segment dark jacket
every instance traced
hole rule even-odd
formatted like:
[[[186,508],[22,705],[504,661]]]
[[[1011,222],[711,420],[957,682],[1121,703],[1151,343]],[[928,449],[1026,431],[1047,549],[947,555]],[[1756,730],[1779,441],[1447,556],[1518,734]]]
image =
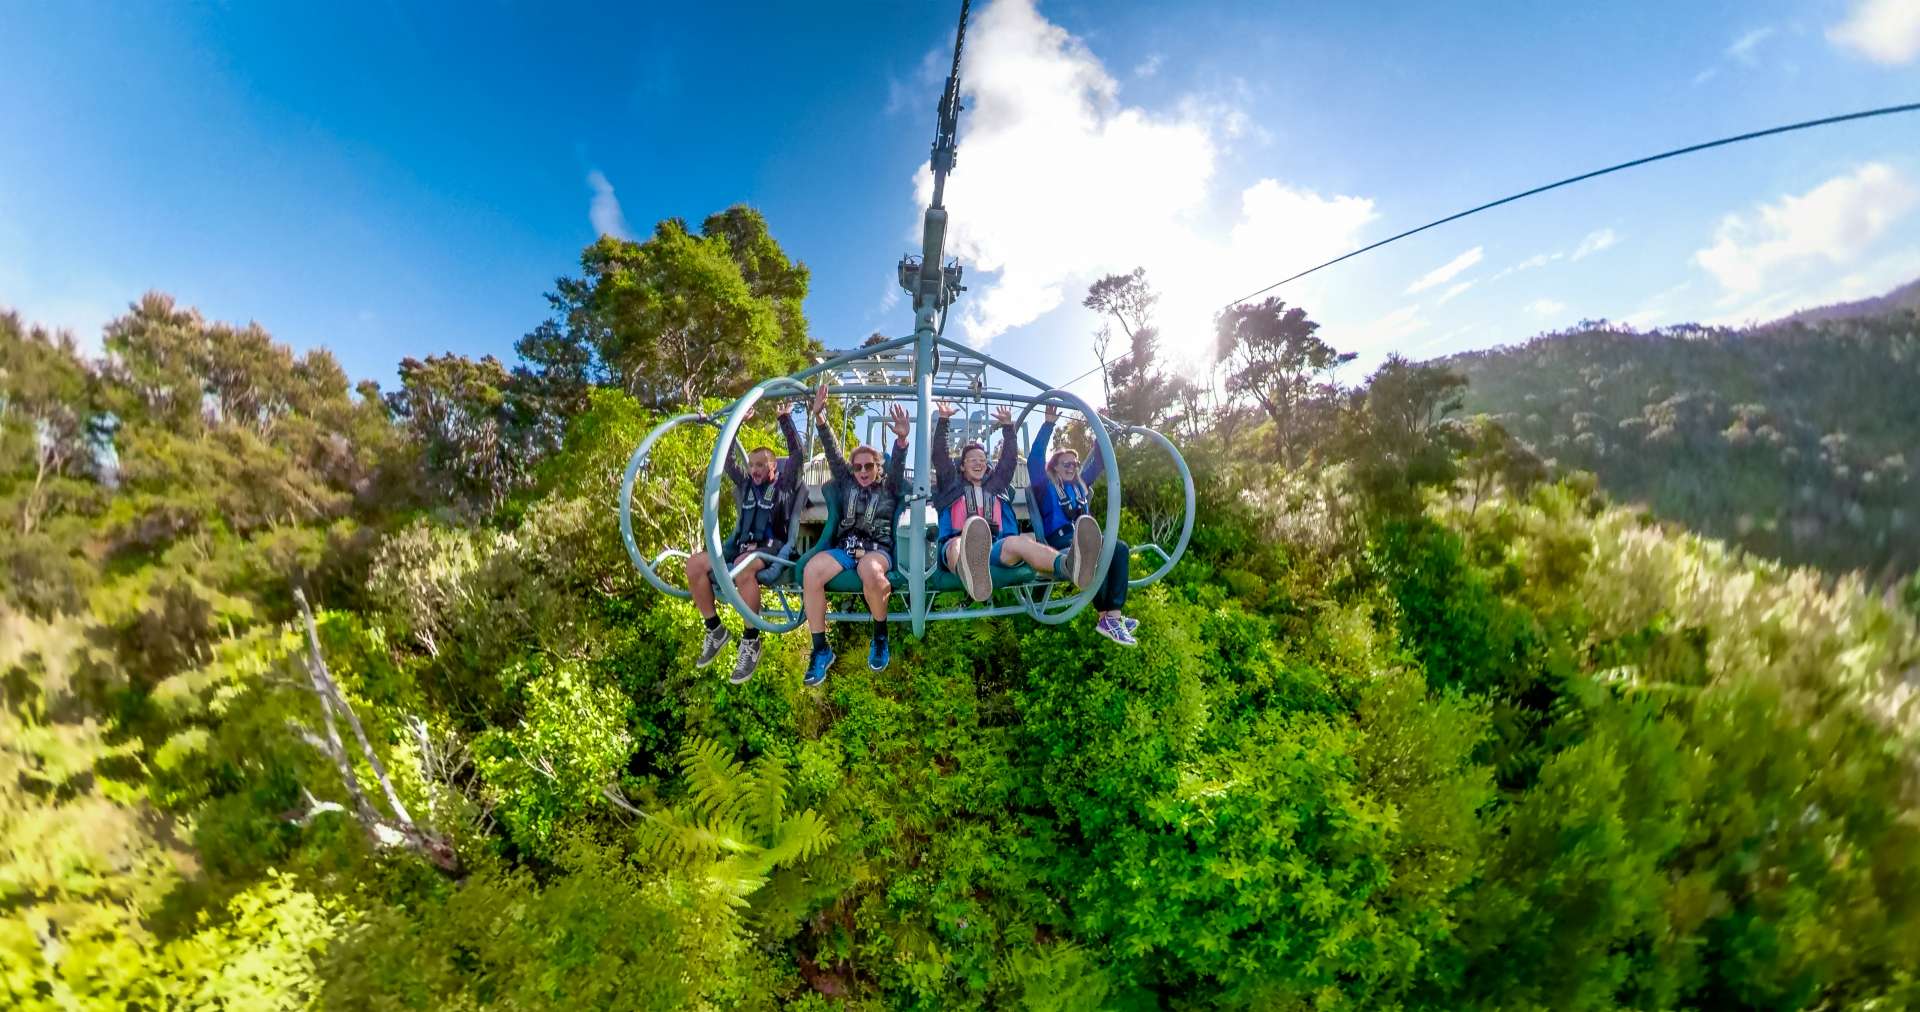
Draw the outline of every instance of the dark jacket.
[[[948,449],[949,418],[941,417],[936,423],[932,450],[935,478],[933,501],[939,517],[939,536],[943,540],[960,532],[969,513],[984,515],[992,526],[996,537],[1014,534],[1018,531],[1014,514],[1001,495],[1010,488],[1017,463],[1015,444],[1016,426],[1010,422],[1003,425],[1000,457],[976,488],[972,491]]]
[[[895,519],[906,491],[905,476],[906,440],[896,440],[894,452],[886,457],[884,476],[868,487],[861,487],[839,449],[832,430],[828,426],[818,425],[817,432],[832,476],[825,492],[841,505],[837,528],[828,534],[834,548],[880,549],[893,556]]]
[[[775,477],[768,481],[756,484],[730,453],[725,461],[725,473],[733,485],[738,514],[735,528],[725,545],[729,558],[738,553],[740,544],[758,544],[758,550],[777,555],[783,547],[799,497],[804,467],[804,456],[799,432],[790,414],[782,410],[777,419],[788,450],[787,457],[776,462]]]

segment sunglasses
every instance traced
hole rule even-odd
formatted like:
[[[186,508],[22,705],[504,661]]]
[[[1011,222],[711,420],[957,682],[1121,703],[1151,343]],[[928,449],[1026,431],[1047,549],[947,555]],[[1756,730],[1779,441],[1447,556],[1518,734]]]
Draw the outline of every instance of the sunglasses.
[[[867,461],[851,465],[851,469],[856,472],[876,471],[881,467],[877,462]]]

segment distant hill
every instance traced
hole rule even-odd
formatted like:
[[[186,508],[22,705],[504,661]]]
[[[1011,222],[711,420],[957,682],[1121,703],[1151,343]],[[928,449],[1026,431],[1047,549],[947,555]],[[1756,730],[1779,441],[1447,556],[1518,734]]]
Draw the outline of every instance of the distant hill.
[[[1911,282],[1883,295],[1850,302],[1838,303],[1801,310],[1766,326],[1770,328],[1797,323],[1812,323],[1861,317],[1882,316],[1903,310],[1920,309],[1920,279]]]
[[[1645,503],[1657,515],[1787,562],[1888,576],[1920,565],[1920,311],[1909,307],[1920,298],[1920,285],[1909,285],[1878,299],[1814,310],[1744,331],[1686,325],[1647,333],[1607,328],[1556,333],[1516,346],[1454,356],[1447,361],[1470,378],[1466,409],[1490,414],[1559,467],[1591,470],[1616,499]]]

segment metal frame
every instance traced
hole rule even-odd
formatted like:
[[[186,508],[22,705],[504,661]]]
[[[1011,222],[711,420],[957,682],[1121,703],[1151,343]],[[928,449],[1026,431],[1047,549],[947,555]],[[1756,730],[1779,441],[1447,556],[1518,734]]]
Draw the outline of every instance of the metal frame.
[[[835,356],[795,374],[764,380],[716,416],[682,413],[660,424],[643,440],[626,465],[618,506],[621,536],[631,560],[656,590],[686,600],[689,590],[671,586],[656,571],[670,558],[686,558],[690,553],[670,548],[649,562],[641,556],[632,531],[631,500],[637,477],[661,437],[692,420],[720,428],[702,493],[702,539],[709,559],[721,559],[724,541],[719,528],[726,459],[750,410],[765,396],[807,395],[809,379],[849,370],[859,378],[905,372],[912,385],[842,382],[839,394],[914,399],[913,483],[903,500],[912,529],[907,560],[893,560],[907,580],[907,614],[889,609],[889,621],[910,621],[915,636],[924,636],[926,622],[1025,614],[1047,625],[1068,622],[1090,603],[1113,561],[1122,507],[1121,473],[1108,428],[1153,439],[1172,457],[1184,483],[1184,515],[1180,538],[1171,553],[1151,543],[1133,548],[1158,554],[1164,563],[1147,577],[1128,581],[1139,588],[1161,579],[1181,558],[1191,537],[1195,497],[1191,473],[1173,444],[1154,430],[1103,419],[1078,397],[943,336],[948,309],[961,291],[962,268],[943,257],[947,212],[942,203],[946,178],[956,162],[957,117],[960,110],[959,74],[969,3],[963,0],[950,75],[942,96],[932,154],[933,196],[924,218],[922,252],[902,258],[897,274],[915,309],[915,333]],[[935,398],[1024,405],[1015,426],[1016,441],[1035,405],[1056,404],[1080,412],[1089,422],[1110,483],[1101,555],[1091,585],[1057,600],[1058,581],[1046,578],[1008,587],[1020,603],[933,611],[927,585],[935,572],[926,534],[932,499],[932,417]],[[805,622],[804,609],[794,607],[784,581],[770,584],[780,600],[778,619],[750,610],[733,581],[753,559],[794,565],[795,583],[805,580],[799,557],[787,561],[762,551],[726,567],[728,579],[713,579],[715,593],[751,625],[767,632],[786,632]],[[1033,386],[1037,394],[987,390],[983,379],[992,368]],[[934,385],[943,370],[949,380],[964,373],[974,381],[967,389]],[[869,618],[865,611],[828,612],[828,621],[857,621]],[[789,541],[797,540],[800,510],[796,509]],[[905,355],[887,355],[911,348],[911,368]]]

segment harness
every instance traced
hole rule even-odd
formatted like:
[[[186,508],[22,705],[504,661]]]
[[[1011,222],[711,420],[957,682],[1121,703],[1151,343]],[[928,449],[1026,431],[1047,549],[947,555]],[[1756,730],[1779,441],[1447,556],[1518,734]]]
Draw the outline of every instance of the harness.
[[[894,530],[896,497],[893,492],[885,487],[884,481],[876,481],[872,485],[863,487],[850,482],[845,492],[835,539],[839,546],[846,549],[891,551]]]
[[[763,485],[744,484],[736,486],[735,494],[738,516],[734,541],[740,544],[769,545],[779,542],[778,515],[785,499],[777,476]]]

